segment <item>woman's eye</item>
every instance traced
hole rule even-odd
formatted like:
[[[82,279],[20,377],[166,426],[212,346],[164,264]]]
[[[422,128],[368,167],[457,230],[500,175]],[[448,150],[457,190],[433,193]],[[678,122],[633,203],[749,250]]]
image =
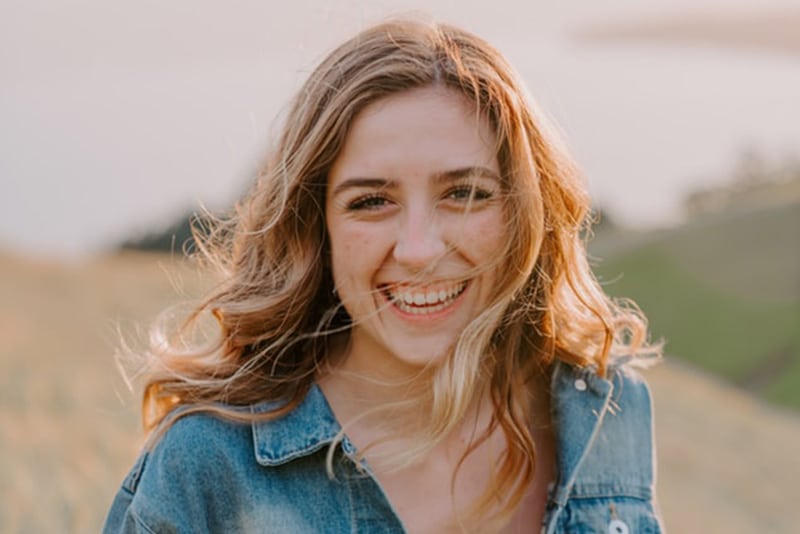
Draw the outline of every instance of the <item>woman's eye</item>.
[[[353,200],[347,204],[347,209],[352,211],[365,210],[372,210],[380,208],[386,205],[388,201],[385,197],[378,195],[368,195],[366,196],[360,197]]]
[[[446,198],[459,201],[475,201],[486,200],[492,196],[491,192],[478,187],[468,186],[459,186],[449,191]]]

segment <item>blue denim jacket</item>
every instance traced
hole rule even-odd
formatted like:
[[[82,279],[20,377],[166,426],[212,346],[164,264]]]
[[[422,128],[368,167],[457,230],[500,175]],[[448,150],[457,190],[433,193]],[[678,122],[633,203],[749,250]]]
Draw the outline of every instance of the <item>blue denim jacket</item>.
[[[313,385],[304,401],[292,412],[279,420],[242,425],[199,413],[177,420],[152,450],[141,454],[115,498],[104,526],[104,533],[131,532],[157,533],[250,532],[307,533],[402,533],[404,528],[377,482],[354,462],[355,448],[346,437],[334,455],[334,479],[326,471],[326,449],[341,429],[320,389]],[[531,525],[530,532],[561,533],[659,533],[662,529],[654,507],[654,456],[651,402],[648,387],[637,374],[623,367],[613,367],[605,380],[589,369],[576,369],[558,362],[552,378],[553,416],[557,431],[557,481],[551,486],[543,525]],[[255,414],[275,407],[265,403],[249,407]]]

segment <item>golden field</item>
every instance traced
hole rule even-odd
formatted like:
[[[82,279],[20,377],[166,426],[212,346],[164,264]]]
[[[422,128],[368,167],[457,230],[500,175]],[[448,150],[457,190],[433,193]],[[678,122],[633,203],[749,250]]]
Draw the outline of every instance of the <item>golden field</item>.
[[[0,452],[0,532],[92,532],[100,529],[105,512],[140,443],[137,395],[128,390],[115,364],[114,352],[119,343],[119,329],[129,338],[141,338],[149,321],[166,306],[198,297],[207,282],[190,264],[166,256],[137,253],[123,253],[72,264],[34,262],[0,254]],[[796,413],[781,412],[739,390],[668,360],[646,372],[655,398],[659,460],[659,498],[667,527],[673,532],[791,532],[800,521],[800,509],[796,506],[800,468],[796,452],[800,437],[800,418]]]

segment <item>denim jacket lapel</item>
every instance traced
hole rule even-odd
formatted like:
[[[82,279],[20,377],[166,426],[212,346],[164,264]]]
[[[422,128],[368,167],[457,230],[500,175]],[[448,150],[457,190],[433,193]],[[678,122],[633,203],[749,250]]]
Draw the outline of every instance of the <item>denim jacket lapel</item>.
[[[252,423],[255,456],[258,463],[265,466],[276,466],[313,453],[329,445],[335,438],[341,429],[322,392],[316,384],[312,384],[304,400],[293,410],[284,417],[266,421],[256,421]],[[251,406],[252,414],[264,413],[276,408],[276,403],[262,403]]]
[[[603,420],[608,412],[612,393],[614,389],[613,383],[597,375],[595,368],[576,368],[560,362],[556,362],[551,382],[553,419],[557,430],[557,464],[558,478],[550,496],[551,505],[560,508],[566,504],[581,466],[597,436]]]

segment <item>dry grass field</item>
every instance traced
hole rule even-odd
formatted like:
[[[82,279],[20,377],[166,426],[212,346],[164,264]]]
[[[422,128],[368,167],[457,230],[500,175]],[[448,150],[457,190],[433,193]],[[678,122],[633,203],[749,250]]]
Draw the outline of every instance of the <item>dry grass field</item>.
[[[114,351],[118,341],[118,328],[135,337],[135,325],[150,318],[168,303],[177,300],[172,278],[177,271],[188,292],[197,292],[191,269],[176,266],[168,259],[141,255],[120,255],[77,265],[52,265],[0,257],[0,444],[0,532],[97,532],[110,499],[139,446],[138,400],[127,389],[115,365]]]
[[[197,296],[207,282],[188,264],[162,256],[126,253],[70,265],[49,264],[0,255],[0,482],[0,532],[93,532],[99,529],[108,505],[139,446],[138,400],[121,379],[113,357],[118,340],[117,327],[136,338],[136,325],[143,325],[166,305]],[[796,449],[800,439],[800,419],[797,414],[778,411],[761,401],[710,378],[668,361],[647,372],[656,400],[660,500],[667,526],[673,532],[791,532],[800,521],[797,482],[800,478]]]

